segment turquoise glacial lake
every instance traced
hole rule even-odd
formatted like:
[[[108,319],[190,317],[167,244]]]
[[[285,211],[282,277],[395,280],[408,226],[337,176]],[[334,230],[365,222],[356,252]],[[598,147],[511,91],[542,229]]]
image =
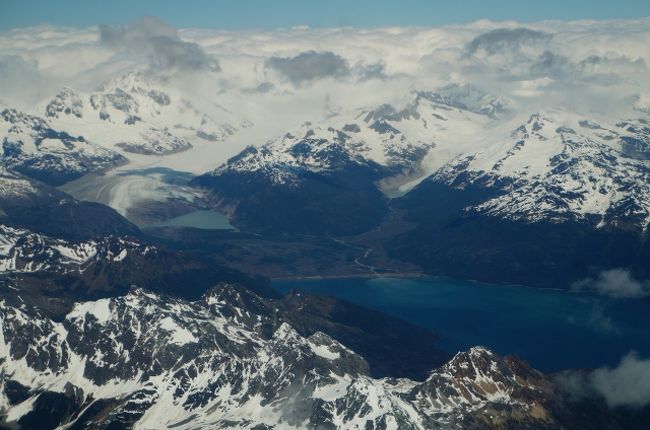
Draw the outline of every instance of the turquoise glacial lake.
[[[202,229],[213,230],[233,229],[229,222],[228,218],[224,215],[218,212],[209,210],[197,210],[197,211],[173,218],[163,222],[144,226],[147,227],[190,227]]]
[[[485,346],[501,354],[515,354],[527,360],[538,369],[547,372],[568,368],[588,368],[617,365],[621,357],[634,350],[642,357],[650,357],[650,299],[617,299],[591,294],[513,286],[495,285],[476,282],[434,278],[357,278],[352,279],[340,279],[273,281],[272,286],[280,292],[298,290],[332,296],[392,315],[435,331],[441,336],[440,347],[451,353],[477,345]]]

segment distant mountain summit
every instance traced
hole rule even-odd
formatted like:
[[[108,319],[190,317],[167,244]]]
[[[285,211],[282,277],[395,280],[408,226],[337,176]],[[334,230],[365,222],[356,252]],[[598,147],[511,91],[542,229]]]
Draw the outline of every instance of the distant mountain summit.
[[[204,113],[182,94],[171,87],[165,78],[147,78],[138,72],[131,72],[106,83],[100,91],[85,93],[80,93],[70,88],[62,88],[43,108],[45,115],[67,130],[73,130],[90,137],[108,148],[117,147],[126,152],[154,155],[165,155],[190,149],[193,141],[199,140],[211,142],[222,141],[242,127],[247,127],[251,124],[245,120],[239,120],[234,114],[215,104],[210,113]]]
[[[610,225],[646,230],[650,221],[650,124],[646,118],[618,121],[605,126],[568,112],[552,112],[548,114],[536,113],[512,132],[508,139],[494,141],[474,154],[464,154],[437,171],[431,178],[458,188],[474,186],[493,190],[498,195],[467,209],[492,216],[513,220],[562,222],[568,220],[583,220],[599,227]]]
[[[403,109],[387,104],[338,116],[319,124],[307,123],[259,147],[251,146],[213,171],[197,179],[194,183],[213,191],[222,209],[233,214],[235,220],[252,229],[289,230],[296,232],[347,234],[360,233],[377,225],[386,213],[388,200],[385,193],[413,180],[424,178],[431,169],[431,163],[439,163],[438,156],[448,157],[459,154],[473,143],[465,138],[472,134],[476,135],[495,121],[493,117],[506,112],[506,103],[468,86],[444,88],[445,93],[414,93],[411,101]],[[459,134],[455,125],[466,125]],[[303,201],[297,211],[294,202]]]
[[[92,172],[96,172],[106,170],[126,161],[124,157],[115,152],[98,145],[89,142],[82,136],[75,136],[55,128],[45,119],[24,113],[14,109],[6,108],[0,112],[0,132],[2,136],[2,153],[0,157],[0,163],[5,167],[54,185],[58,185]]]
[[[507,112],[507,103],[470,85],[450,85],[437,92],[417,92],[405,107],[399,109],[387,103],[372,109],[358,110],[346,115],[339,115],[320,124],[308,122],[278,138],[258,147],[252,146],[212,172],[211,176],[219,176],[231,171],[264,171],[271,181],[281,182],[290,178],[297,178],[303,172],[320,173],[343,169],[348,166],[376,164],[396,171],[415,169],[429,152],[454,151],[453,125],[464,123],[476,132]]]

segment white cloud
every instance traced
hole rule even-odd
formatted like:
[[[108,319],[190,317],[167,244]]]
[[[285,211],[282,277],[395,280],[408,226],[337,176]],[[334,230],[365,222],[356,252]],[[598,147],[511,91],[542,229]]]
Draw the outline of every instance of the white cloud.
[[[21,107],[28,107],[33,103],[48,94],[55,89],[51,82],[40,72],[37,61],[32,60],[28,60],[19,55],[0,55],[0,97],[2,97],[4,103],[9,103]]]
[[[545,93],[545,88],[553,83],[553,79],[546,77],[541,78],[528,80],[522,80],[517,82],[517,86],[513,90],[513,95],[523,97],[542,97]]]
[[[650,360],[646,359],[641,359],[634,354],[629,354],[622,359],[618,367],[613,369],[605,368],[599,369],[593,372],[591,376],[591,381],[594,389],[604,397],[609,405],[614,406],[620,406],[624,405],[640,407],[650,404]]]
[[[471,83],[484,91],[514,100],[516,110],[524,116],[543,109],[563,108],[579,114],[621,118],[639,115],[633,109],[650,91],[647,67],[650,62],[650,19],[614,21],[549,22],[525,24],[482,21],[469,25],[434,28],[385,28],[369,29],[337,28],[321,29],[297,28],[268,31],[228,31],[204,29],[175,29],[154,19],[148,18],[132,24],[79,29],[44,27],[14,30],[0,34],[0,58],[20,56],[30,69],[24,73],[11,72],[9,68],[0,68],[0,88],[5,103],[38,107],[36,101],[46,101],[61,85],[83,90],[97,89],[106,81],[134,69],[151,74],[174,74],[173,83],[191,99],[208,99],[251,120],[257,126],[254,139],[262,143],[274,134],[281,134],[307,120],[316,122],[334,113],[385,104],[403,105],[411,99],[414,91],[434,90],[450,83]],[[209,73],[219,65],[220,73]]]
[[[589,291],[596,292],[603,295],[620,298],[641,298],[650,296],[650,282],[646,281],[644,282],[635,279],[631,273],[627,270],[619,268],[603,271],[595,278],[584,279],[573,284],[572,288],[577,291]]]
[[[650,405],[650,359],[643,359],[633,352],[622,358],[618,366],[614,368],[600,368],[590,372],[570,371],[564,372],[558,376],[558,380],[565,391],[576,400],[590,397],[601,397],[610,407],[631,407],[638,408]]]

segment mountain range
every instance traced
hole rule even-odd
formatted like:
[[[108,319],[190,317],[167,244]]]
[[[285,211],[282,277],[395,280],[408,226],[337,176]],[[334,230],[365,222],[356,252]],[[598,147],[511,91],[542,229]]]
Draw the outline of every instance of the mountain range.
[[[195,179],[193,184],[211,191],[219,210],[229,214],[233,223],[243,229],[269,234],[283,233],[347,237],[355,237],[370,231],[389,230],[406,222],[415,227],[384,241],[382,246],[388,254],[420,265],[425,272],[545,286],[564,286],[606,268],[628,266],[645,278],[648,253],[647,234],[650,210],[650,166],[647,152],[650,129],[646,112],[635,110],[636,118],[599,121],[557,108],[523,117],[515,113],[508,101],[485,93],[469,85],[443,87],[440,92],[418,92],[403,110],[387,105],[335,117],[320,125],[306,124],[260,146],[249,147],[213,171]]]
[[[403,105],[385,103],[351,110],[301,124],[264,142],[255,143],[186,184],[202,197],[202,204],[226,214],[237,230],[222,235],[183,229],[170,239],[163,228],[142,230],[107,205],[80,200],[56,187],[91,174],[100,179],[105,172],[134,160],[154,163],[194,151],[201,145],[220,145],[253,124],[215,103],[208,113],[197,107],[165,80],[130,72],[95,91],[79,92],[67,87],[30,113],[7,107],[0,114],[3,151],[0,166],[0,427],[26,429],[236,428],[499,429],[641,429],[648,411],[620,411],[597,396],[576,397],[563,386],[561,376],[541,373],[519,358],[499,355],[479,345],[466,351],[444,351],[435,332],[343,301],[296,291],[283,296],[269,287],[268,280],[234,269],[217,257],[225,240],[277,244],[279,261],[294,251],[287,243],[328,242],[363,252],[349,263],[375,274],[382,268],[363,264],[364,258],[379,253],[425,273],[544,287],[569,288],[573,282],[612,268],[627,267],[638,279],[649,279],[650,244],[646,238],[650,219],[650,118],[647,111],[631,107],[632,116],[620,118],[578,114],[562,108],[522,112],[516,102],[465,83],[445,85],[430,91],[413,90]],[[245,247],[243,255],[258,252]]]

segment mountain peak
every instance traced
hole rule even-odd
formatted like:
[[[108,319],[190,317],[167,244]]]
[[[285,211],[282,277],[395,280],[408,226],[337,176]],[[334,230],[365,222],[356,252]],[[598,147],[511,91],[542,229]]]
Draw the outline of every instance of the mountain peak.
[[[433,91],[417,93],[418,100],[423,99],[442,105],[468,111],[479,114],[485,115],[492,118],[500,118],[509,112],[510,108],[511,102],[497,97],[482,90],[474,85],[467,83],[462,84],[452,83]]]
[[[42,118],[24,113],[14,109],[5,109],[0,114],[0,131],[5,136],[2,144],[3,156],[0,161],[3,165],[33,178],[55,185],[59,185],[88,173],[104,170],[125,161],[124,157],[115,152],[89,142],[82,136],[73,136],[63,131],[54,129],[48,122]]]
[[[56,398],[70,406],[58,419],[79,425],[118,422],[127,427],[139,426],[151,428],[209,428],[224,422],[241,427],[262,426],[284,428],[353,428],[371,425],[379,429],[386,423],[394,423],[396,427],[418,430],[449,427],[480,428],[486,409],[494,416],[504,416],[503,411],[513,411],[503,422],[551,428],[557,416],[567,421],[574,418],[554,392],[551,380],[523,363],[500,357],[480,347],[457,355],[449,364],[434,370],[425,382],[371,378],[364,359],[322,332],[304,338],[288,322],[281,322],[270,337],[260,335],[256,320],[274,318],[264,309],[245,308],[257,318],[242,320],[238,314],[221,314],[202,301],[192,302],[172,297],[163,297],[144,290],[134,290],[125,296],[78,303],[65,317],[63,323],[50,320],[29,306],[11,307],[0,301],[0,350],[9,352],[3,364],[9,385],[26,388],[26,395],[19,401],[0,397],[9,408],[11,421],[24,422],[50,405],[47,398]],[[22,402],[34,403],[34,408],[19,408]]]

